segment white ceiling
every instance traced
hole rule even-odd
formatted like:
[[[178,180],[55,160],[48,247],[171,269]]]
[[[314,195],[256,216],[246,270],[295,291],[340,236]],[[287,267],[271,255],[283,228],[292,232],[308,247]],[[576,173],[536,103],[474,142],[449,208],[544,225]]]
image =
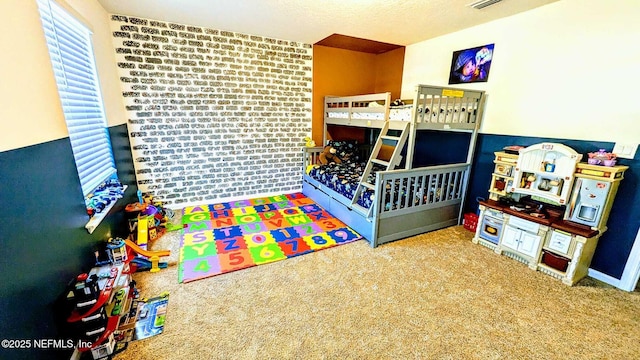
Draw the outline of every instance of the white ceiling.
[[[131,16],[197,26],[312,44],[335,33],[354,37],[400,45],[408,45],[529,10],[559,0],[505,0],[478,11],[466,5],[476,0],[97,0],[108,13]]]

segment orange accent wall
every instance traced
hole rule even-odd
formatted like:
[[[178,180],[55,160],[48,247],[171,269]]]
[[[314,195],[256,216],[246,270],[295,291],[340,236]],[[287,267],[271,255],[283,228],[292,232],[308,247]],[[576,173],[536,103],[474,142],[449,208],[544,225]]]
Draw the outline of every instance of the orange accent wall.
[[[392,92],[392,99],[398,98],[401,90],[402,73],[404,57],[404,48],[389,51],[380,55],[317,45],[313,46],[313,71],[312,130],[312,137],[318,145],[322,145],[323,131],[323,100],[326,95],[344,96],[383,92]],[[346,133],[341,128],[339,134],[331,133],[335,138],[364,140],[364,130]]]
[[[391,92],[391,97],[392,101],[400,98],[401,92],[405,47],[400,48],[383,53],[376,56],[376,69],[375,92]]]

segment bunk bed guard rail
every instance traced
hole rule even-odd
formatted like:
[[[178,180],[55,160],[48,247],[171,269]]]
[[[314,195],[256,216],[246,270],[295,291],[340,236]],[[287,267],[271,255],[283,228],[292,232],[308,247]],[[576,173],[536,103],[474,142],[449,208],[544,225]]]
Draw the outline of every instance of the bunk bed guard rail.
[[[410,169],[403,169],[380,172],[376,173],[376,184],[373,217],[378,221],[374,236],[374,246],[391,241],[457,224],[461,205],[466,192],[470,167],[468,163],[451,164]]]

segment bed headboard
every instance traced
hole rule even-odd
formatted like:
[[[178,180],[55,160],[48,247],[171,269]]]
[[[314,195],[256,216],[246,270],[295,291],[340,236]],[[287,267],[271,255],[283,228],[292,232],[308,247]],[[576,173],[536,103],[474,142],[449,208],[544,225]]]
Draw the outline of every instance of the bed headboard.
[[[390,92],[350,96],[326,96],[324,100],[324,125],[340,125],[373,128],[382,128],[386,120],[397,121],[411,121],[416,125],[416,129],[449,130],[478,130],[482,116],[482,107],[484,100],[484,91],[426,85],[417,85],[415,97],[411,104],[400,106],[392,106]]]
[[[442,87],[440,86],[418,85],[416,88],[416,99],[414,102],[413,118],[417,128],[422,129],[447,130],[478,130],[481,122],[484,97],[484,91]]]

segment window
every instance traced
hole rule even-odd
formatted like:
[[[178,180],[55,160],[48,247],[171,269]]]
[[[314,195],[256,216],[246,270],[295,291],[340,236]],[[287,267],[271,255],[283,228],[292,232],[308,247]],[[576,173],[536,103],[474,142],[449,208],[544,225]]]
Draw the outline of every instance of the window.
[[[96,70],[90,31],[55,2],[48,0],[37,0],[46,39],[67,126],[82,190],[89,208],[91,204],[90,194],[107,180],[116,178],[116,170],[104,113],[102,99]]]

